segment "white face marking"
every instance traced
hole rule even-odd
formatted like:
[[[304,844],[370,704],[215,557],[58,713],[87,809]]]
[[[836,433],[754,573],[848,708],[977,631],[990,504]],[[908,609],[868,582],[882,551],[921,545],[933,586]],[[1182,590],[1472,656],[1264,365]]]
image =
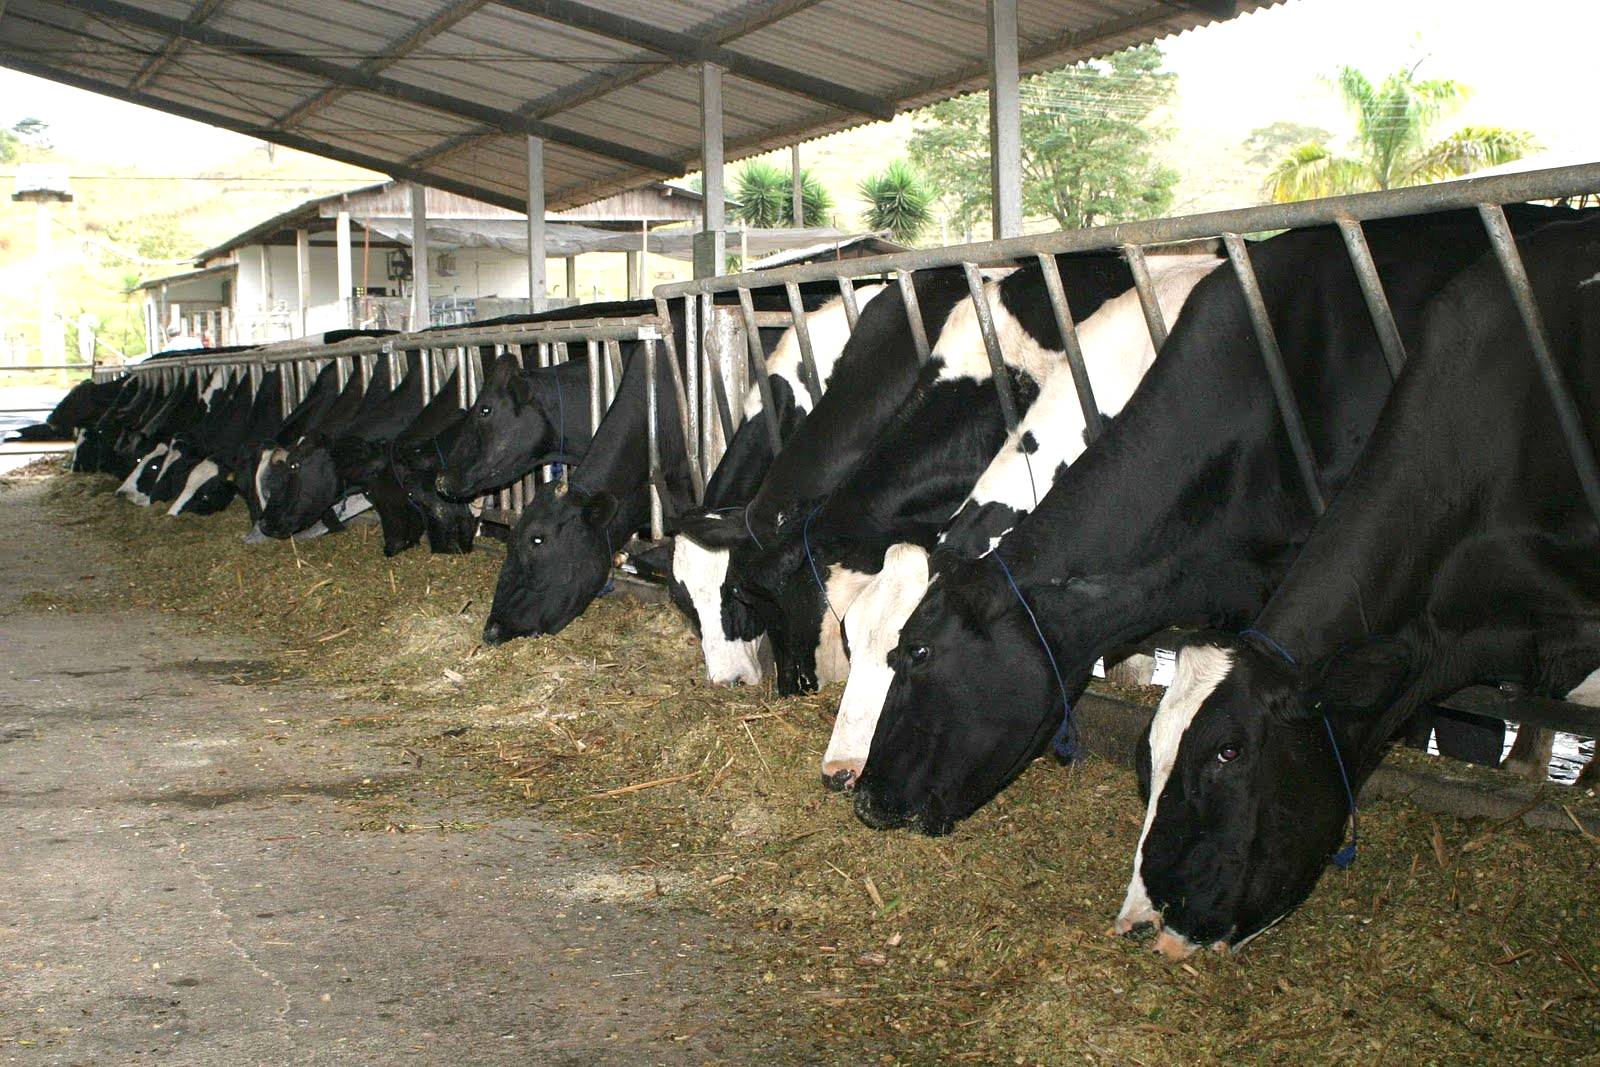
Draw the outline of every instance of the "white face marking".
[[[895,544],[886,552],[882,570],[868,582],[843,616],[850,649],[848,677],[830,740],[823,757],[822,774],[828,778],[846,772],[853,780],[865,763],[893,674],[887,663],[887,655],[897,646],[901,629],[928,587],[928,552],[913,544]]]
[[[191,471],[182,491],[167,512],[167,516],[176,516],[180,514],[199,490],[212,479],[220,476],[220,468],[213,460],[206,459],[197,464]]]
[[[182,454],[180,449],[174,447],[169,449],[155,479],[159,481],[176,461],[181,458]]]
[[[724,634],[721,588],[726,578],[730,555],[729,550],[707,548],[684,536],[676,536],[673,549],[673,577],[687,589],[700,626],[702,648],[710,681],[718,685],[759,684],[763,676],[761,654],[763,641],[751,642],[728,639]]]
[[[157,445],[138,462],[130,474],[116,491],[116,495],[123,496],[140,506],[148,506],[151,502],[149,496],[138,489],[137,483],[148,465],[168,451],[168,446],[163,443]]]
[[[1039,396],[974,486],[968,498],[973,505],[997,501],[1025,514],[1033,509],[1049,489],[1060,466],[1074,462],[1085,449],[1085,425],[1075,383],[1062,353],[1050,353],[1028,339],[1028,359],[1041,359],[1046,368],[1033,376],[1041,383]],[[1129,290],[1104,304],[1076,328],[1098,408],[1109,416],[1121,411],[1156,358],[1136,290]],[[1176,320],[1194,286],[1221,261],[1211,256],[1159,257],[1151,263],[1152,282],[1166,323]],[[1008,363],[1012,362],[1010,343],[999,329],[1002,315],[1024,339],[1020,326],[999,306],[997,294],[991,301]],[[1033,452],[1024,452],[1020,445],[1026,435],[1034,444]],[[977,341],[984,371],[988,371],[980,337]]]
[[[1600,668],[1597,669],[1580,682],[1578,686],[1571,690],[1565,698],[1569,701],[1591,707],[1600,707]]]
[[[834,298],[806,315],[805,319],[819,379],[825,384],[851,333],[842,298]],[[798,408],[808,414],[812,408],[812,399],[804,381],[800,348],[795,328],[791,327],[782,336],[765,363],[768,374],[781,376],[789,385]],[[752,385],[744,398],[744,415],[746,419],[752,418],[762,410],[759,387]],[[863,307],[887,287],[880,285],[859,287],[856,291],[857,307]]]
[[[1174,766],[1181,741],[1201,707],[1231,671],[1234,661],[1233,652],[1209,645],[1195,645],[1183,649],[1179,654],[1173,683],[1162,699],[1152,723],[1150,738],[1151,773],[1150,792],[1146,815],[1136,849],[1131,880],[1114,929],[1119,933],[1125,933],[1142,923],[1159,921],[1141,874],[1144,844],[1156,816],[1160,799]]]
[[[254,482],[258,507],[265,508],[267,500],[265,478],[273,462],[281,462],[287,455],[287,450],[281,449],[262,449],[256,468]]]
[[[815,655],[818,684],[822,685],[845,681],[849,672],[849,658],[845,650],[840,621],[848,612],[855,599],[873,576],[854,571],[839,565],[832,565],[827,568],[824,583],[828,602],[823,608],[819,640]]]
[[[226,373],[220,369],[215,371],[200,395],[200,402],[209,409],[211,399],[223,386],[226,381]]]

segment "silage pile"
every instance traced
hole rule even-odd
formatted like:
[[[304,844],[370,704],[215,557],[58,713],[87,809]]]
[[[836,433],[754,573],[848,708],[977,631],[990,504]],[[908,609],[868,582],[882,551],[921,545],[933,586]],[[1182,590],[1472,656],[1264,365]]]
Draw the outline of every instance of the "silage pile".
[[[63,478],[52,499],[62,521],[81,522],[125,561],[129,597],[205,625],[239,628],[274,640],[284,666],[338,691],[387,704],[428,745],[471,762],[498,802],[535,810],[606,842],[678,897],[723,916],[743,946],[763,1013],[752,1025],[805,1028],[850,1060],[1182,1063],[1200,1059],[1449,1061],[1489,1055],[1515,1063],[1592,1055],[1600,1038],[1600,839],[1438,818],[1402,803],[1382,803],[1363,813],[1361,859],[1350,872],[1329,872],[1307,906],[1239,957],[1203,955],[1177,967],[1102,933],[1119,906],[1143,809],[1131,773],[1094,760],[1068,771],[1043,762],[953,836],[936,840],[867,831],[850,816],[848,799],[821,791],[816,775],[838,691],[793,700],[706,685],[693,635],[670,608],[603,600],[559,637],[486,649],[476,640],[501,556],[495,547],[464,559],[413,552],[386,562],[370,528],[302,544],[241,545],[242,514],[176,522],[112,501],[103,482]]]

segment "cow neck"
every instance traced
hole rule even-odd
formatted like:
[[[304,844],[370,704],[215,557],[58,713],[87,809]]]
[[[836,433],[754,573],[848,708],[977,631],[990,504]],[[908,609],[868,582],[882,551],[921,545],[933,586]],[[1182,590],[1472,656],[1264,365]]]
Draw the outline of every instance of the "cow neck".
[[[531,372],[526,379],[534,400],[534,406],[548,427],[549,445],[537,462],[579,462],[592,436],[589,411],[588,362],[586,358]]]
[[[929,378],[936,370],[920,368],[899,292],[892,287],[865,304],[855,330],[835,363],[827,391],[772,462],[767,475],[750,503],[751,524],[762,537],[777,526],[779,516],[794,517],[800,503],[810,506],[840,485],[871,451],[882,430],[908,400],[920,378]],[[928,338],[935,341],[954,306],[967,295],[966,283],[960,271],[942,270],[917,273],[916,288]]]
[[[637,344],[623,344],[624,370],[614,401],[595,432],[581,462],[569,477],[569,489],[585,497],[605,491],[617,499],[620,511],[627,509],[630,498],[642,498],[648,477],[646,366]],[[671,376],[659,352],[656,380],[660,455],[669,511],[679,506],[691,496],[681,425],[676,412]]]

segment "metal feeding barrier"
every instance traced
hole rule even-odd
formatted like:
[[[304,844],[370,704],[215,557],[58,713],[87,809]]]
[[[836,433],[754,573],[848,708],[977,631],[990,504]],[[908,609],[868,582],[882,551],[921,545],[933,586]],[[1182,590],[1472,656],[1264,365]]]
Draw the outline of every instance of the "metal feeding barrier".
[[[984,288],[983,269],[1037,263],[1043,279],[1091,442],[1105,427],[1097,406],[1055,257],[1070,253],[1117,251],[1127,260],[1154,348],[1159,351],[1168,334],[1148,271],[1147,257],[1186,242],[1218,240],[1238,278],[1254,334],[1303,486],[1317,516],[1327,507],[1313,452],[1244,235],[1331,224],[1338,228],[1392,377],[1400,374],[1407,354],[1363,230],[1362,222],[1462,209],[1478,211],[1531,343],[1532,351],[1589,507],[1600,520],[1600,471],[1578,407],[1560,369],[1502,205],[1515,202],[1570,200],[1600,191],[1600,162],[1575,166],[1462,180],[1420,187],[1231,210],[723,276],[660,286],[653,291],[664,319],[673,301],[680,301],[690,350],[684,356],[689,379],[704,382],[705,403],[692,396],[686,419],[699,433],[702,476],[708,476],[719,454],[710,444],[715,429],[723,441],[733,436],[742,407],[729,404],[729,392],[742,401],[745,389],[732,390],[745,349],[776,451],[780,444],[777,418],[755,333],[759,321],[752,310],[751,292],[781,285],[789,294],[791,313],[768,315],[762,324],[793,324],[808,385],[818,377],[798,291],[800,284],[833,281],[844,299],[850,328],[857,324],[854,285],[865,278],[892,279],[898,286],[917,356],[924,363],[931,352],[917,296],[917,272],[956,267],[964,272],[1008,430],[1016,429],[1018,409]],[[1447,706],[1557,729],[1600,734],[1600,712],[1564,702],[1529,698],[1479,685],[1442,702]],[[697,307],[709,327],[716,295],[736,292],[743,321],[733,325],[749,344],[740,347],[709,328],[700,336],[693,327]],[[651,471],[659,469],[658,440],[650,439]],[[715,407],[716,422],[701,416],[707,405]]]
[[[437,329],[385,336],[355,337],[331,343],[295,341],[236,351],[149,360],[124,367],[97,369],[97,382],[125,374],[158,378],[167,389],[222,371],[221,384],[232,385],[248,375],[254,396],[269,368],[281,372],[283,412],[286,416],[306,397],[320,373],[331,363],[337,365],[337,384],[342,390],[353,373],[369,384],[381,360],[387,361],[391,382],[399,383],[405,375],[420,374],[424,404],[436,397],[455,373],[458,402],[463,411],[469,409],[479,393],[488,369],[485,360],[510,352],[526,370],[567,362],[570,346],[583,346],[590,358],[590,415],[596,425],[614,400],[622,371],[621,344],[639,342],[653,366],[656,344],[664,338],[661,324],[652,316],[628,316]],[[482,518],[511,525],[540,484],[551,479],[546,469],[478,499]]]

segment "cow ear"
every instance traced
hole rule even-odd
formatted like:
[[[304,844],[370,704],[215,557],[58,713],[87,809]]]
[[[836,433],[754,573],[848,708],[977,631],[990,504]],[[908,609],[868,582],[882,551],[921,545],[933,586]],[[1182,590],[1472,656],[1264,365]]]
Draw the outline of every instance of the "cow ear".
[[[1381,637],[1369,639],[1341,650],[1319,664],[1300,701],[1292,705],[1314,715],[1380,713],[1395,702],[1411,673],[1413,658],[1409,646],[1398,638]]]
[[[1006,584],[996,563],[985,556],[974,559],[954,558],[947,560],[940,576],[945,583],[945,591],[952,608],[967,625],[975,629],[984,629],[1016,601]]]
[[[512,371],[506,379],[507,389],[514,403],[519,407],[527,406],[532,403],[534,399],[530,381],[521,371]]]
[[[639,576],[653,580],[670,580],[672,573],[672,564],[673,548],[671,540],[664,540],[658,544],[645,548],[627,550],[627,561]]]
[[[685,537],[704,548],[713,549],[730,549],[748,540],[749,536],[737,515],[731,516],[732,520],[712,514],[686,514],[676,524],[675,535]]]
[[[590,496],[583,502],[582,513],[584,521],[594,527],[608,526],[618,512],[618,502],[612,494],[601,491]]]

